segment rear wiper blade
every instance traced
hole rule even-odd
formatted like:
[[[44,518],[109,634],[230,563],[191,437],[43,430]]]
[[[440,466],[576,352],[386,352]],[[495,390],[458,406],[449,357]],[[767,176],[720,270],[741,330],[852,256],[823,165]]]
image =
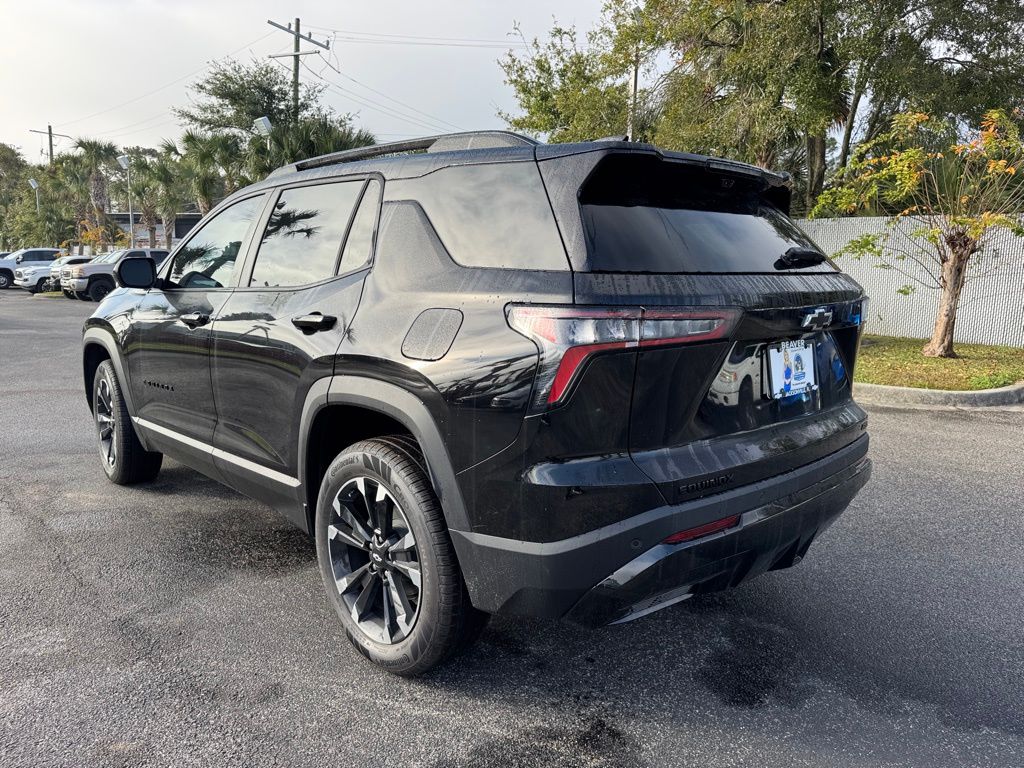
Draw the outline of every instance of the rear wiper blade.
[[[828,257],[816,249],[807,247],[795,246],[788,249],[774,264],[774,268],[778,270],[791,269],[797,269],[815,266],[825,262]]]

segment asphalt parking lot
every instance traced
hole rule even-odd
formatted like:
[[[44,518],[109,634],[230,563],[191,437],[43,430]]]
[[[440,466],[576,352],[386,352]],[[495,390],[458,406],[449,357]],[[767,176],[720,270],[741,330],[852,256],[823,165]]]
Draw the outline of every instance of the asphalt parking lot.
[[[731,593],[699,598],[632,624],[589,632],[558,623],[494,620],[476,647],[453,665],[415,681],[396,679],[370,666],[350,647],[323,597],[312,542],[271,511],[171,461],[153,485],[127,489],[108,484],[94,453],[94,432],[82,392],[79,355],[80,324],[96,305],[0,291],[0,766],[275,765],[470,766],[757,766],[1022,766],[1024,758],[1024,412],[872,411],[874,479],[798,567],[761,578]]]

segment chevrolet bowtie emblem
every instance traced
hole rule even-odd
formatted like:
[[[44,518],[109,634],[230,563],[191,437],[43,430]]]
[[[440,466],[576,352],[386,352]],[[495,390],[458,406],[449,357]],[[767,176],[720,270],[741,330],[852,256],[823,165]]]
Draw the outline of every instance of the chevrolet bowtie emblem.
[[[828,326],[832,323],[833,315],[832,311],[822,307],[804,316],[801,325],[803,329],[819,330]]]

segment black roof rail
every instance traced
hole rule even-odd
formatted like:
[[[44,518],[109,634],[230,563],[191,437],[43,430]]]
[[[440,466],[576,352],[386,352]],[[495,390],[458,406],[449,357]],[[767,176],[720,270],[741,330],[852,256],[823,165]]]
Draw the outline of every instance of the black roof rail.
[[[531,138],[508,131],[490,130],[445,134],[403,141],[372,145],[333,153],[303,160],[276,170],[270,176],[342,163],[416,152],[434,152],[489,148],[524,146],[533,146],[539,143]]]

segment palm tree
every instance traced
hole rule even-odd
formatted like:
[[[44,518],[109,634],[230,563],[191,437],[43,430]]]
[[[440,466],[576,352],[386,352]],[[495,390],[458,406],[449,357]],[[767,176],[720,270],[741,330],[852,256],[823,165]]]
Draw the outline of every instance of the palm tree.
[[[268,143],[263,137],[255,136],[250,139],[246,152],[245,163],[249,177],[254,181],[261,179],[278,167],[312,157],[374,144],[376,138],[365,130],[353,128],[347,121],[325,116],[318,116],[273,126]]]
[[[221,195],[224,185],[218,168],[212,164],[209,155],[197,152],[193,141],[193,152],[182,151],[173,141],[165,140],[161,146],[161,153],[174,162],[174,169],[193,200],[200,214],[204,215],[210,211],[217,197]]]
[[[156,189],[157,205],[164,232],[165,247],[171,247],[175,229],[177,213],[184,207],[188,198],[188,190],[183,175],[182,163],[167,147],[168,142],[165,142],[163,150],[149,167],[149,171]]]
[[[79,255],[83,252],[84,244],[81,236],[91,208],[90,197],[90,170],[87,166],[86,160],[82,155],[62,154],[55,158],[53,166],[55,195],[61,199],[71,212],[75,225],[74,242],[78,245]]]
[[[116,159],[117,149],[113,143],[81,138],[76,141],[75,146],[80,152],[88,172],[90,197],[92,212],[91,224],[95,227],[102,227],[105,223],[107,209],[109,205],[109,187],[105,169]]]

